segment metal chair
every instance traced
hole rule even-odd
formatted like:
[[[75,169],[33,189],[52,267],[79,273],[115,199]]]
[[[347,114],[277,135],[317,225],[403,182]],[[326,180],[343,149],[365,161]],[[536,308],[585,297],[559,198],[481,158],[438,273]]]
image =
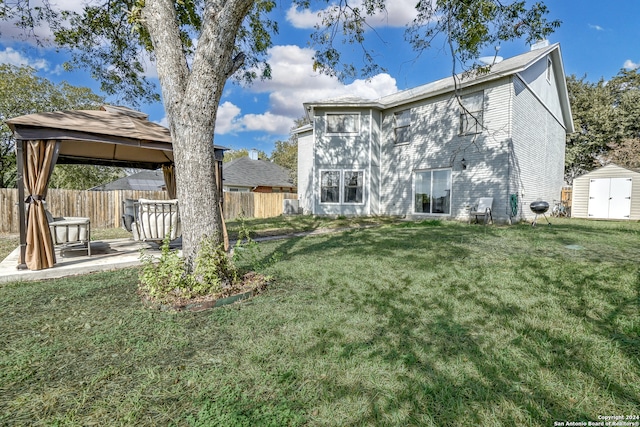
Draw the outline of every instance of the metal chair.
[[[492,208],[493,198],[489,197],[478,198],[478,201],[475,206],[472,207],[469,213],[469,225],[471,222],[471,218],[475,216],[475,222],[479,224],[479,217],[483,218],[484,225],[487,225],[490,220],[493,224],[492,212]]]
[[[178,200],[159,200],[139,199],[135,206],[137,217],[131,226],[134,238],[134,240],[155,242],[160,244],[168,235],[170,242],[181,236],[181,226],[179,218],[178,204]]]

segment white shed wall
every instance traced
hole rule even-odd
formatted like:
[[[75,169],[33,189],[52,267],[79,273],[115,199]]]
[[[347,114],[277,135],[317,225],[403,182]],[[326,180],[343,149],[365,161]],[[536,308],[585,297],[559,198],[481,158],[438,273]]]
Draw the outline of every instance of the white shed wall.
[[[590,179],[609,178],[631,178],[632,180],[630,220],[640,220],[640,172],[627,169],[614,164],[610,164],[574,179],[573,183],[572,200],[572,207],[571,216],[577,218],[588,218],[588,211]]]

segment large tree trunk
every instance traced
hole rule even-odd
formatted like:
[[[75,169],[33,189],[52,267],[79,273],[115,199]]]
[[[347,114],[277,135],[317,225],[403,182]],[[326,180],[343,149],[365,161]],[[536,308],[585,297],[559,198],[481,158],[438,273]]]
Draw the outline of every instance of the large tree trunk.
[[[183,251],[186,263],[190,267],[203,238],[212,238],[218,245],[222,240],[222,216],[216,182],[213,142],[216,115],[223,88],[227,80],[241,65],[241,56],[234,57],[236,36],[244,18],[253,6],[254,0],[205,1],[202,28],[191,70],[189,69],[180,38],[173,0],[146,0],[143,12],[143,19],[153,42],[165,110],[173,142],[173,149],[176,168],[176,182],[182,223]]]

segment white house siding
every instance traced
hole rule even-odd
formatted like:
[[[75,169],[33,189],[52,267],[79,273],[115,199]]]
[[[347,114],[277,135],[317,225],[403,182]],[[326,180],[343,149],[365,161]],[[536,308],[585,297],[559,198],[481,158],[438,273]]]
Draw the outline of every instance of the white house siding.
[[[588,218],[589,191],[591,179],[613,178],[632,178],[630,220],[640,220],[640,172],[631,170],[612,164],[603,167],[574,179],[573,183],[571,216],[577,218]]]
[[[547,80],[547,65],[550,55],[547,55],[520,73],[520,76],[527,85],[539,96],[541,101],[557,119],[562,119],[562,111],[558,95],[558,87],[554,72],[551,76],[551,79]],[[559,65],[553,64],[552,68]]]
[[[325,109],[316,109],[313,116],[316,142],[314,157],[313,186],[314,202],[313,213],[321,215],[370,215],[370,190],[366,184],[370,182],[371,168],[370,160],[373,153],[371,137],[372,122],[371,121],[371,109],[357,109],[351,108],[337,109],[333,108],[328,112],[335,113],[360,113],[360,132],[356,135],[350,135],[334,136],[325,134]],[[338,203],[334,204],[320,203],[320,172],[328,170],[337,170],[341,171],[352,170],[364,171],[363,204],[352,204]]]
[[[413,196],[413,171],[433,169],[452,169],[451,215],[444,216],[465,220],[468,214],[465,205],[473,204],[481,197],[493,197],[496,220],[504,220],[504,209],[496,209],[506,204],[506,147],[509,135],[509,99],[508,78],[496,82],[476,86],[461,93],[464,94],[484,90],[484,124],[488,129],[477,135],[459,136],[460,121],[459,105],[452,93],[385,112],[382,130],[383,143],[381,161],[384,166],[381,181],[382,212],[396,215],[414,215]],[[394,113],[411,107],[412,117],[412,138],[409,144],[394,145]],[[462,170],[460,161],[464,157],[468,165],[466,170]]]
[[[303,211],[303,213],[308,214],[312,213],[313,203],[313,163],[314,159],[313,152],[313,131],[308,131],[298,134],[298,173],[297,177],[299,206]]]
[[[548,94],[535,95],[530,87],[516,76],[513,80],[514,99],[513,104],[513,122],[512,180],[515,188],[509,191],[519,194],[519,208],[520,218],[532,219],[535,215],[529,208],[530,203],[537,200],[547,201],[551,206],[554,200],[560,200],[564,177],[565,129],[556,119],[540,100],[548,98]],[[552,90],[552,86],[548,85],[540,90]]]

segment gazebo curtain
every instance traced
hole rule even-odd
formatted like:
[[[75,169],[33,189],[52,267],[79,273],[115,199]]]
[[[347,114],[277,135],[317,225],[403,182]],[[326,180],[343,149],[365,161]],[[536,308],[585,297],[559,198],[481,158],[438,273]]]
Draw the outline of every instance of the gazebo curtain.
[[[27,216],[26,243],[25,263],[30,270],[39,270],[52,267],[55,263],[55,253],[43,202],[45,198],[49,179],[57,158],[59,142],[51,140],[30,140],[24,142],[24,183],[27,196],[25,201],[28,205]]]
[[[163,165],[163,171],[164,179],[168,195],[170,199],[177,199],[176,179],[175,174],[175,169],[174,165]]]

